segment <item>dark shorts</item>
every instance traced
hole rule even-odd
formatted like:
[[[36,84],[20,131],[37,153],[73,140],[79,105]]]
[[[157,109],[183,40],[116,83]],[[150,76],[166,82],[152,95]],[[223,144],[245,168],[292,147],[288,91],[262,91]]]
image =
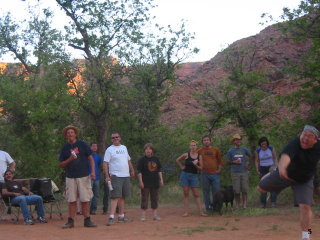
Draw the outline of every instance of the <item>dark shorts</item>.
[[[114,175],[112,176],[111,177],[111,184],[113,189],[114,190],[110,191],[110,197],[113,198],[127,198],[130,196],[131,186],[130,177],[118,177]]]
[[[287,180],[280,177],[278,169],[275,169],[277,170],[271,172],[263,177],[260,181],[259,183],[259,187],[266,191],[271,192],[276,192],[278,193],[284,189],[290,186],[292,187],[294,195],[294,203],[295,205],[304,204],[311,205],[312,203],[313,187],[313,178],[308,181],[309,182],[303,183],[298,183]]]
[[[148,207],[148,201],[150,195],[151,204],[151,208],[153,209],[157,209],[158,207],[159,192],[159,188],[143,188],[145,189],[141,189],[141,209],[142,209],[146,210]]]

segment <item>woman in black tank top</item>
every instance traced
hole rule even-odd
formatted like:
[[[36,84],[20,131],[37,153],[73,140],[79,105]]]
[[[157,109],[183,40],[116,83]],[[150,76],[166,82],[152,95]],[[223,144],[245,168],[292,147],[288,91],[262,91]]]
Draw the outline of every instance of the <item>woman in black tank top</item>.
[[[184,211],[185,211],[183,215],[184,217],[188,216],[189,204],[189,191],[191,188],[196,203],[198,207],[201,216],[207,216],[203,211],[198,191],[199,187],[198,170],[202,170],[202,160],[201,156],[197,152],[197,142],[193,140],[189,144],[190,152],[182,154],[181,156],[176,159],[177,164],[178,164],[182,171],[180,175],[180,184],[183,188],[184,200],[183,199],[184,205]],[[180,163],[184,160],[184,164]]]

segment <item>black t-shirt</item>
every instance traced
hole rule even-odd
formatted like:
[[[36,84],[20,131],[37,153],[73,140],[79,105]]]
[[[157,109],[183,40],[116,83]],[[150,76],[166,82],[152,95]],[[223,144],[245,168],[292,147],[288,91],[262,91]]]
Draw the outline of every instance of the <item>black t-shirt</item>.
[[[140,158],[138,162],[137,168],[138,172],[142,174],[142,180],[144,184],[145,188],[158,188],[160,183],[159,172],[161,172],[161,164],[158,158],[153,156],[149,158],[150,157],[143,156],[145,157]]]
[[[87,176],[90,174],[90,166],[88,158],[92,153],[91,149],[89,147],[85,142],[78,140],[73,144],[68,143],[62,148],[59,159],[61,163],[70,157],[72,150],[76,153],[77,157],[78,158],[66,166],[66,177],[71,178],[79,178]]]
[[[197,174],[198,170],[197,169],[192,162],[192,161],[197,160],[199,160],[199,153],[197,157],[198,158],[193,159],[192,157],[191,159],[190,153],[188,153],[188,157],[189,158],[185,159],[185,168],[182,170],[188,173],[190,173]]]
[[[3,189],[7,189],[8,193],[9,192],[19,193],[24,195],[24,191],[22,189],[22,184],[20,182],[14,181],[5,181],[7,182],[3,183]]]
[[[320,142],[318,141],[312,148],[308,149],[302,149],[300,145],[300,140],[301,139],[297,138],[289,142],[287,146],[283,149],[281,154],[286,154],[290,157],[291,161],[287,169],[289,177],[299,183],[304,183],[308,181],[315,175],[317,164],[320,159]]]

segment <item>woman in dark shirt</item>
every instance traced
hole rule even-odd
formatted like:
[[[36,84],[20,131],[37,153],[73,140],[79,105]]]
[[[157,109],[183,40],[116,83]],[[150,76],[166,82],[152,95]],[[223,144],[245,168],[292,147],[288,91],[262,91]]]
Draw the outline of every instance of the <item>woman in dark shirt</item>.
[[[138,172],[139,186],[141,190],[141,208],[142,210],[141,221],[146,221],[146,211],[148,207],[148,199],[150,194],[151,206],[153,213],[153,220],[160,220],[160,218],[157,214],[158,203],[158,199],[159,187],[163,185],[163,181],[161,169],[161,165],[159,159],[153,155],[154,149],[152,143],[147,143],[144,147],[144,151],[145,155],[139,161],[137,167]]]
[[[201,216],[207,216],[203,211],[202,206],[200,199],[198,190],[199,188],[198,170],[202,170],[202,160],[201,156],[197,152],[197,142],[193,140],[189,144],[190,152],[182,154],[181,156],[176,159],[177,163],[182,170],[180,177],[180,184],[183,188],[184,200],[183,199],[184,205],[184,209],[185,211],[183,215],[184,217],[188,216],[189,206],[189,193],[190,187],[193,194],[194,198],[199,210]],[[184,160],[184,164],[180,163]]]

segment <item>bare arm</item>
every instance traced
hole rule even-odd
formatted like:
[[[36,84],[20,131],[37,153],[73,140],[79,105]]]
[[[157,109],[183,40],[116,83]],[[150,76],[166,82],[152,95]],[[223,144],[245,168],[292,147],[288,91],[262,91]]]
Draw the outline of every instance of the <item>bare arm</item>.
[[[91,169],[91,179],[95,180],[96,179],[95,172],[95,165],[94,160],[91,154],[88,158]]]
[[[134,177],[135,175],[134,169],[132,165],[131,160],[128,161],[130,173],[130,177]]]
[[[64,161],[60,162],[60,167],[63,168],[67,167],[70,163],[77,159],[77,157],[72,154],[71,154],[69,158],[68,158]]]
[[[176,159],[176,161],[180,168],[181,169],[183,170],[185,167],[185,166],[181,164],[181,161],[185,160],[187,157],[187,153],[185,153],[183,154]]]
[[[293,180],[292,179],[288,177],[287,167],[288,167],[291,161],[290,157],[286,154],[282,154],[280,158],[279,164],[278,169],[279,167],[279,173],[281,178],[283,178],[287,179],[291,181],[295,181]]]
[[[3,188],[2,191],[2,195],[5,196],[10,196],[15,197],[20,196],[23,194],[13,192],[9,192],[6,188]]]
[[[138,176],[139,183],[139,187],[142,189],[144,189],[144,184],[142,178],[142,173],[138,173],[137,177]]]
[[[258,153],[256,152],[254,153],[255,157],[255,164],[256,170],[258,174],[259,176],[260,174],[259,167],[260,163]]]
[[[279,164],[277,156],[275,149],[274,147],[272,151],[272,152],[274,163],[276,166]]]
[[[106,183],[107,182],[111,180],[110,179],[108,164],[105,160],[103,163],[103,170],[105,178]]]
[[[22,187],[22,189],[24,193],[29,195],[33,195],[33,194],[30,190],[25,187]]]
[[[199,165],[201,172],[203,168],[203,160],[202,155],[199,155]]]
[[[221,172],[222,168],[222,162],[223,164],[221,153],[222,152],[218,151],[218,157],[217,155],[218,160],[218,164],[216,172],[218,174]]]
[[[162,172],[159,172],[160,186],[161,188],[164,184],[163,179]]]
[[[203,166],[202,156],[200,155],[197,157],[199,158],[199,162],[194,162],[197,160],[193,161],[192,162],[197,169],[201,171]]]
[[[14,171],[16,166],[16,164],[17,163],[13,162],[9,164],[9,169],[12,171]]]

